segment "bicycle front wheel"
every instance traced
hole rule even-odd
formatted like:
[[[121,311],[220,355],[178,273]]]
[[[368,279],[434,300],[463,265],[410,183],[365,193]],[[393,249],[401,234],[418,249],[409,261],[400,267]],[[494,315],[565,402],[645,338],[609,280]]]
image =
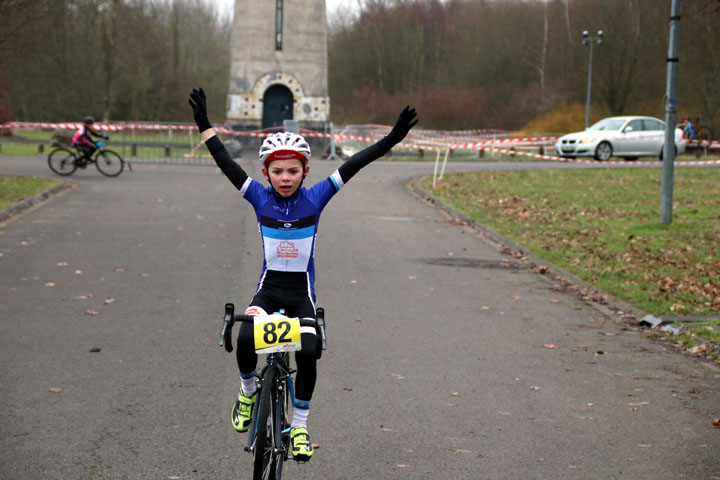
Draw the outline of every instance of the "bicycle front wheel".
[[[101,150],[95,157],[95,163],[98,170],[104,175],[111,177],[118,176],[123,171],[124,165],[124,161],[120,155],[113,151],[109,150]]]
[[[256,436],[254,454],[254,459],[253,480],[262,480],[275,479],[277,458],[279,457],[279,453],[275,451],[274,445],[275,431],[273,396],[276,394],[277,384],[277,370],[274,368],[268,368],[264,374],[259,398],[257,407],[258,409],[256,429]]]
[[[72,174],[77,169],[75,153],[63,147],[52,150],[48,156],[48,164],[51,170],[58,175],[65,176]]]

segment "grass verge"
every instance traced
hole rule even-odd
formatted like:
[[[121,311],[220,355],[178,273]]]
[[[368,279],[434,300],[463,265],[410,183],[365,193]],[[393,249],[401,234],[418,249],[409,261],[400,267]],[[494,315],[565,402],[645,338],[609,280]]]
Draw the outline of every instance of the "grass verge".
[[[561,267],[600,289],[654,315],[720,315],[720,194],[720,167],[684,167],[674,169],[673,224],[660,224],[662,170],[657,168],[507,171],[461,173],[448,176],[433,189],[429,178],[423,184],[423,188],[477,221],[552,263]],[[697,338],[717,343],[719,326],[695,324],[685,340],[695,342],[689,349],[699,346]]]
[[[42,192],[61,182],[60,180],[31,177],[24,177],[0,175],[0,211],[4,210],[25,199],[29,198]]]

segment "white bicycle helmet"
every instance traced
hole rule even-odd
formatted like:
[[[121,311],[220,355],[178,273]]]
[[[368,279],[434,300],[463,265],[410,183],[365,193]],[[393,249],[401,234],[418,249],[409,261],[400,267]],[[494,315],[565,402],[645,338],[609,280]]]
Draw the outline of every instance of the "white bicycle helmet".
[[[260,161],[265,168],[268,163],[274,160],[294,159],[298,159],[302,160],[304,165],[308,164],[311,154],[310,146],[302,136],[289,132],[281,132],[265,138],[260,148],[259,153]]]

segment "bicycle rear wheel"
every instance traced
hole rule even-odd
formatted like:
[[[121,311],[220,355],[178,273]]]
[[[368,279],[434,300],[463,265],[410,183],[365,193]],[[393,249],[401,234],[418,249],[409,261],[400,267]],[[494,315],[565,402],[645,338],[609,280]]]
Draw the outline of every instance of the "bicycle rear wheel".
[[[275,428],[275,417],[273,397],[276,393],[277,383],[277,375],[278,371],[274,368],[268,368],[264,374],[261,388],[258,409],[256,428],[256,436],[254,454],[253,480],[267,480],[276,478],[276,468],[277,460],[280,455],[274,448]]]
[[[75,154],[69,150],[61,147],[51,151],[48,157],[48,164],[51,170],[58,175],[65,176],[72,174],[77,168]]]
[[[120,155],[113,151],[109,150],[100,150],[95,157],[95,163],[98,170],[104,175],[111,177],[117,176],[123,171],[124,165],[124,161]]]
[[[712,131],[709,126],[705,125],[698,127],[696,134],[696,139],[703,141],[711,141],[713,137],[713,135]]]

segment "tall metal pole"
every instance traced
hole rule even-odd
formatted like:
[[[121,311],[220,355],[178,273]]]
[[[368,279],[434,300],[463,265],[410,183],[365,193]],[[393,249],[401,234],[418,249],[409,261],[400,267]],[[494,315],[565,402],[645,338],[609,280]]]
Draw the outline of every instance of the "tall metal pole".
[[[603,32],[604,31],[600,30],[597,33],[597,37],[590,37],[587,31],[582,31],[583,39],[583,44],[589,44],[589,55],[588,78],[587,86],[586,107],[585,129],[588,129],[590,118],[590,106],[591,92],[592,72],[593,50],[594,43],[602,44]]]
[[[661,210],[661,223],[668,225],[672,223],[672,210],[674,179],[675,139],[677,106],[678,48],[679,41],[680,13],[682,0],[672,0],[670,23],[670,30],[669,47],[667,61],[667,80],[665,100],[665,138],[663,150],[663,164]]]
[[[590,40],[589,45],[589,57],[588,78],[587,85],[586,106],[585,129],[589,128],[590,112],[591,86],[592,78],[592,68],[593,50],[593,46],[594,42]]]

